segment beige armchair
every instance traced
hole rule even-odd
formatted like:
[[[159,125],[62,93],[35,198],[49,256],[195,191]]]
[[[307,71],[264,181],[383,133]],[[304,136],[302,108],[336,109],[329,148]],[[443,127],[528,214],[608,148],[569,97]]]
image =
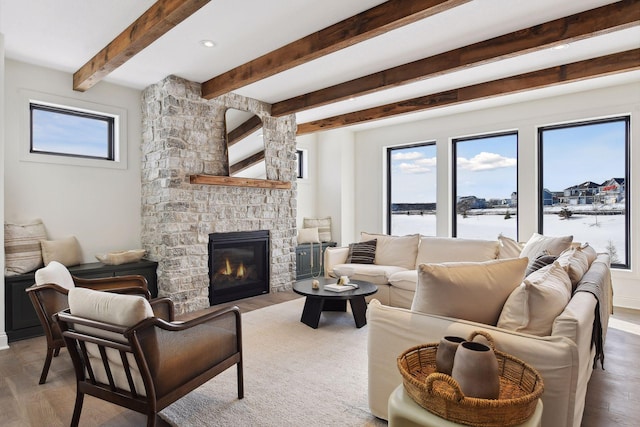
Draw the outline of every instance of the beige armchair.
[[[36,283],[26,290],[37,314],[46,337],[47,345],[47,354],[38,384],[45,384],[53,356],[57,357],[64,343],[57,324],[53,320],[52,316],[57,312],[68,308],[67,295],[70,288],[82,287],[105,291],[138,294],[150,298],[146,279],[142,276],[134,275],[93,279],[83,279],[72,276],[65,266],[53,260],[47,266],[36,271],[35,276]],[[168,306],[164,305],[165,313]]]
[[[54,315],[73,362],[77,383],[77,393],[71,426],[78,426],[85,393],[147,415],[147,426],[155,426],[156,413],[232,366],[236,364],[237,374],[238,399],[244,396],[243,382],[241,320],[239,309],[234,307],[207,313],[194,319],[184,322],[167,321],[154,316],[152,307],[156,304],[138,296],[124,295],[76,288],[69,291],[69,309]]]

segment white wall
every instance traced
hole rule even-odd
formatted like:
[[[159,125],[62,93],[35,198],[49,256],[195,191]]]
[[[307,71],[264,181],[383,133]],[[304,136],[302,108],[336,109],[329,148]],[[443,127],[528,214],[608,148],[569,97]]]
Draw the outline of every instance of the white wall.
[[[450,144],[451,138],[462,136],[517,129],[519,133],[518,167],[519,237],[525,241],[537,228],[537,126],[616,115],[631,114],[631,165],[640,165],[640,84],[629,84],[499,107],[463,113],[359,132],[355,136],[355,191],[358,196],[358,201],[355,206],[355,227],[356,231],[386,232],[385,219],[385,157],[385,147],[424,141],[436,141],[438,157],[438,235],[449,236],[451,228],[451,173]],[[632,271],[614,270],[614,305],[640,309],[640,204],[640,182],[637,177],[640,169],[631,167],[631,259]]]
[[[22,221],[40,217],[45,225],[49,240],[72,235],[76,236],[81,246],[84,262],[96,262],[95,254],[109,251],[136,248],[140,247],[141,199],[140,143],[141,139],[140,91],[122,87],[102,82],[86,92],[73,92],[72,87],[72,75],[7,59],[5,80],[6,94],[6,113],[4,174],[6,178],[4,215],[6,221]],[[24,96],[21,90],[27,90],[122,108],[127,111],[127,169],[120,169],[52,164],[24,161],[20,159],[20,144],[27,144],[28,132],[24,132]]]
[[[0,32],[0,166],[3,172],[0,176],[0,218],[4,224],[4,187],[5,183],[4,172],[4,157],[5,145],[4,141],[5,127],[4,113],[5,95],[5,83],[4,35]],[[6,334],[5,316],[4,313],[5,301],[4,280],[0,285],[0,350],[8,348],[8,338]],[[0,267],[3,272],[5,267],[4,243],[0,248]],[[4,226],[3,228],[3,242],[4,240]]]
[[[297,229],[302,228],[303,224],[303,218],[313,218],[317,217],[318,169],[317,138],[315,134],[298,136],[296,140],[297,149],[301,149],[306,150],[307,164],[307,176],[303,179],[297,179]]]

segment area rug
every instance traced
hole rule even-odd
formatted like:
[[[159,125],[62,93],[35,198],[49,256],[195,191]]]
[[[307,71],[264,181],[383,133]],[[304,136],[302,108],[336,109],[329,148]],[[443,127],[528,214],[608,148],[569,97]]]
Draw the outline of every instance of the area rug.
[[[237,400],[236,371],[235,367],[224,372],[162,411],[159,416],[174,426],[305,426],[387,426],[386,422],[376,418],[369,413],[367,397],[367,325],[357,330],[351,313],[323,312],[318,329],[312,329],[299,321],[305,300],[302,298],[242,314],[244,356],[245,398]]]

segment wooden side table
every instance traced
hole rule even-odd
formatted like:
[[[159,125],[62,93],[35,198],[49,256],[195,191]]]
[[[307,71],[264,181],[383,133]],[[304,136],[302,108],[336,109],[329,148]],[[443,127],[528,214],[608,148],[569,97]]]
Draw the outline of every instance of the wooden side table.
[[[418,426],[431,427],[455,427],[461,425],[447,420],[446,420],[426,410],[416,403],[406,392],[402,383],[393,392],[389,397],[388,406],[388,427],[414,427]],[[538,398],[538,403],[532,416],[524,423],[517,427],[541,427],[541,421],[543,409],[542,401]]]

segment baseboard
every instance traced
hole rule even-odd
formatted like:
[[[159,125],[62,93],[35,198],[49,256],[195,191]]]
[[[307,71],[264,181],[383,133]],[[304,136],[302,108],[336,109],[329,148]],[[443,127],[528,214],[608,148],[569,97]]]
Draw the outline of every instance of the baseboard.
[[[0,333],[0,350],[4,350],[9,349],[8,341],[8,337],[6,333],[5,332],[1,332],[3,333]]]
[[[640,299],[635,298],[621,297],[616,297],[614,294],[614,313],[615,311],[615,307],[629,308],[630,309],[640,310]]]

